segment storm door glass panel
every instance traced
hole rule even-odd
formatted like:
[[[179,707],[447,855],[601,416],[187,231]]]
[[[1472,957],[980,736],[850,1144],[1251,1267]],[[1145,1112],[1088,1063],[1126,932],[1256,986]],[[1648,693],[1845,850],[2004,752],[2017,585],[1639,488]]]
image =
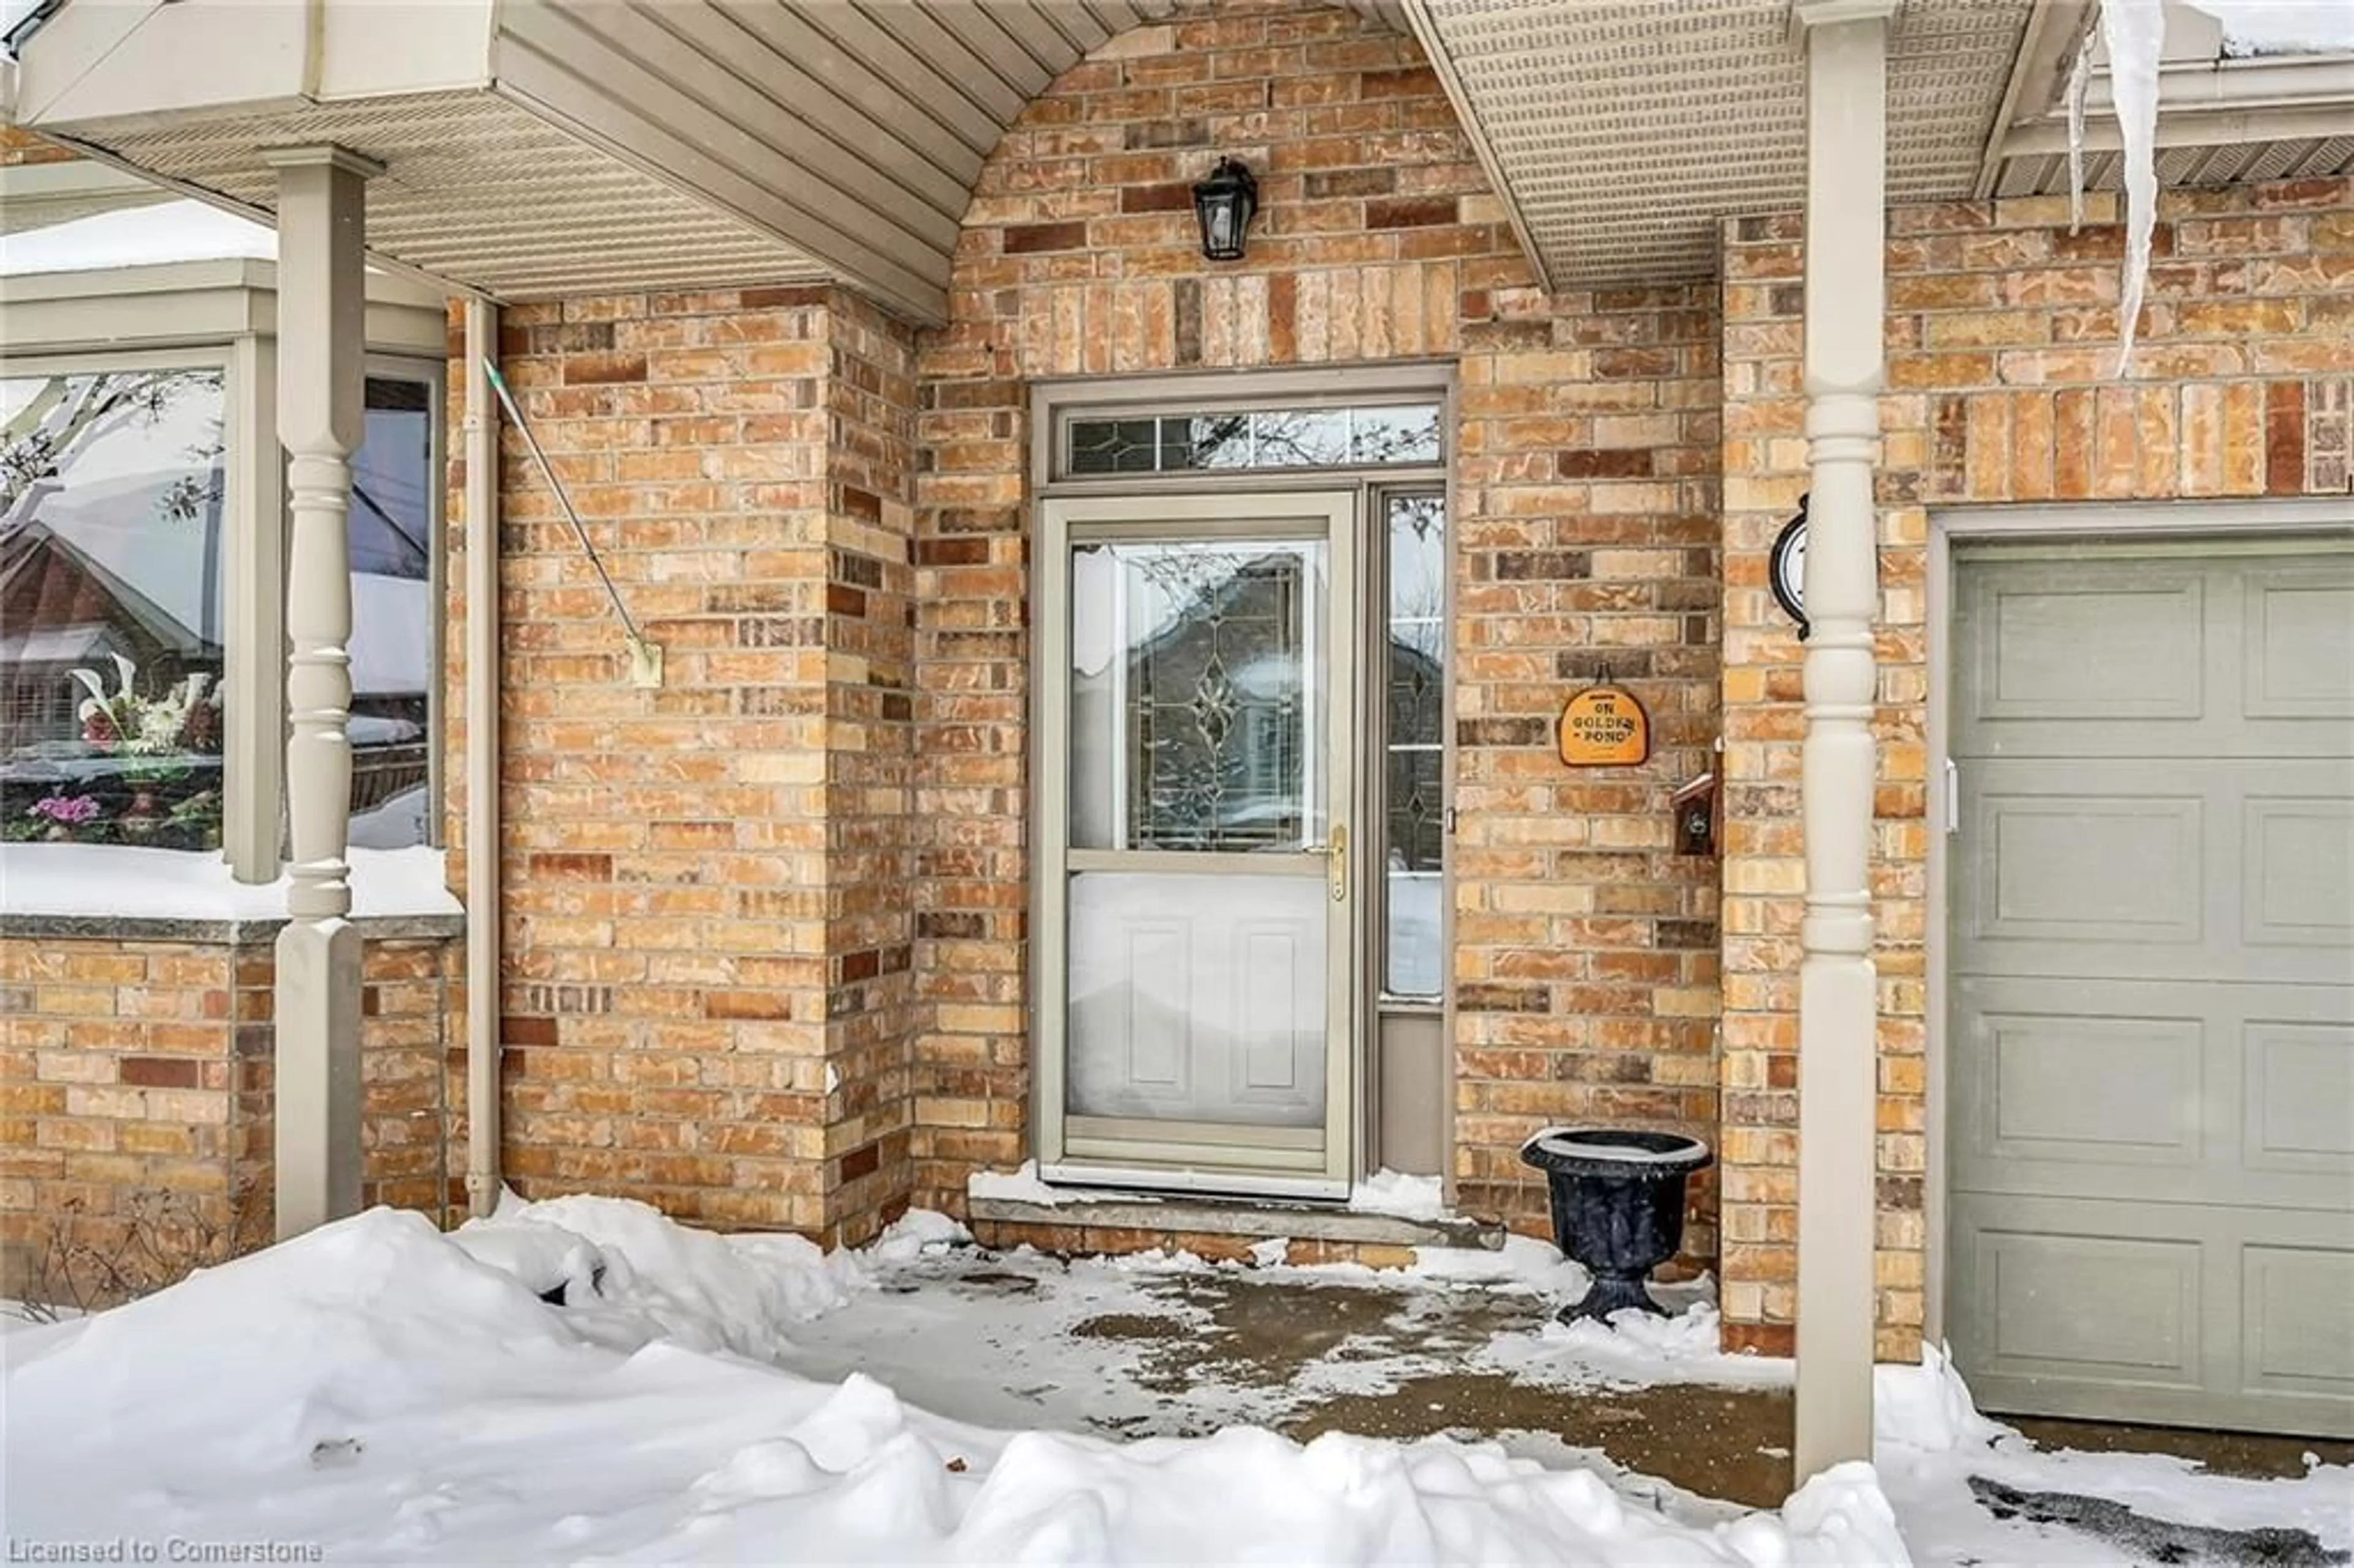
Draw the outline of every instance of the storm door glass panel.
[[[1315,765],[1326,700],[1312,644],[1321,634],[1324,564],[1320,541],[1089,545],[1073,552],[1072,844],[1092,849],[1230,852],[1302,849],[1321,840],[1322,791]]]
[[[1331,615],[1328,546],[1322,539],[1227,539],[1078,545],[1071,553],[1067,1108],[1074,1116],[1259,1128],[1320,1128],[1326,1112],[1328,948],[1333,905],[1326,879]]]
[[[1384,991],[1395,998],[1437,999],[1443,991],[1444,721],[1447,660],[1445,499],[1438,494],[1395,494],[1386,498],[1387,619],[1383,657],[1385,668],[1384,870]]]

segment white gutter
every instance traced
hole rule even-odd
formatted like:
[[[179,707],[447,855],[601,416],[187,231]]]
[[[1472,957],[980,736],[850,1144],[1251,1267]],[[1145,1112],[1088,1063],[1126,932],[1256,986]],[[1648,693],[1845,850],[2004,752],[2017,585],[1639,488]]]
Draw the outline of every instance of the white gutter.
[[[466,1184],[471,1214],[485,1218],[497,1205],[501,1191],[500,1010],[502,969],[500,658],[497,405],[486,375],[497,344],[497,307],[475,297],[464,302],[465,404],[464,440],[465,618],[466,821],[466,1047],[468,1134]]]

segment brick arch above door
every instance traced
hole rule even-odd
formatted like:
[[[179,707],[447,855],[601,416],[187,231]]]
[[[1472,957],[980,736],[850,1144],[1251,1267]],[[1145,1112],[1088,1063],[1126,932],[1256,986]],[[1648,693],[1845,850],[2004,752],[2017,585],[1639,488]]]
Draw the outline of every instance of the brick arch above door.
[[[1031,102],[988,160],[959,238],[948,323],[921,340],[917,510],[918,970],[928,1016],[917,1060],[917,1202],[956,1209],[972,1169],[1019,1163],[1027,1147],[1029,384],[1036,379],[1201,372],[1205,393],[1243,391],[1239,372],[1420,361],[1453,366],[1459,800],[1453,1173],[1465,1202],[1538,1225],[1543,1197],[1511,1157],[1519,1139],[1551,1118],[1636,1119],[1713,1134],[1714,882],[1712,865],[1675,859],[1664,836],[1673,788],[1707,768],[1715,704],[1717,312],[1712,285],[1543,291],[1446,93],[1413,39],[1326,5],[1234,7],[1127,34]],[[1608,780],[1566,775],[1550,751],[1560,693],[1606,662],[1639,687],[1661,728],[1652,765]],[[1261,180],[1262,211],[1243,261],[1203,259],[1187,187],[1225,153],[1244,156]],[[1712,1246],[1712,1192],[1701,1193],[1691,1250]]]

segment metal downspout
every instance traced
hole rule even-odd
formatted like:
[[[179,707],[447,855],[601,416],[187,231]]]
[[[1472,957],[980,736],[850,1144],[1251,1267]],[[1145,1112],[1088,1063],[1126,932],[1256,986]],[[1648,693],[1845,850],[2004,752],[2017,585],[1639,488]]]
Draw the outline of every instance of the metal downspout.
[[[495,1209],[502,1189],[499,1012],[502,984],[502,924],[500,777],[502,758],[498,501],[498,413],[486,370],[497,350],[497,308],[480,298],[465,301],[464,530],[466,785],[466,1044],[468,1134],[466,1185],[471,1215],[484,1218]]]

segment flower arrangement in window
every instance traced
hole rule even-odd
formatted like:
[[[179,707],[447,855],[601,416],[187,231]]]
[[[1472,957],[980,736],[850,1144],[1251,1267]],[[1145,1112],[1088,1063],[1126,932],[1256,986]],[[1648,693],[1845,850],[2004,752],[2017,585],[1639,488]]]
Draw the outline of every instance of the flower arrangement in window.
[[[92,763],[70,786],[59,787],[32,801],[21,816],[5,823],[6,838],[198,848],[217,844],[221,817],[218,768],[221,699],[206,672],[188,673],[154,695],[142,694],[137,664],[115,653],[116,687],[111,692],[100,672],[80,667],[69,672],[74,682],[87,693],[75,714]]]

